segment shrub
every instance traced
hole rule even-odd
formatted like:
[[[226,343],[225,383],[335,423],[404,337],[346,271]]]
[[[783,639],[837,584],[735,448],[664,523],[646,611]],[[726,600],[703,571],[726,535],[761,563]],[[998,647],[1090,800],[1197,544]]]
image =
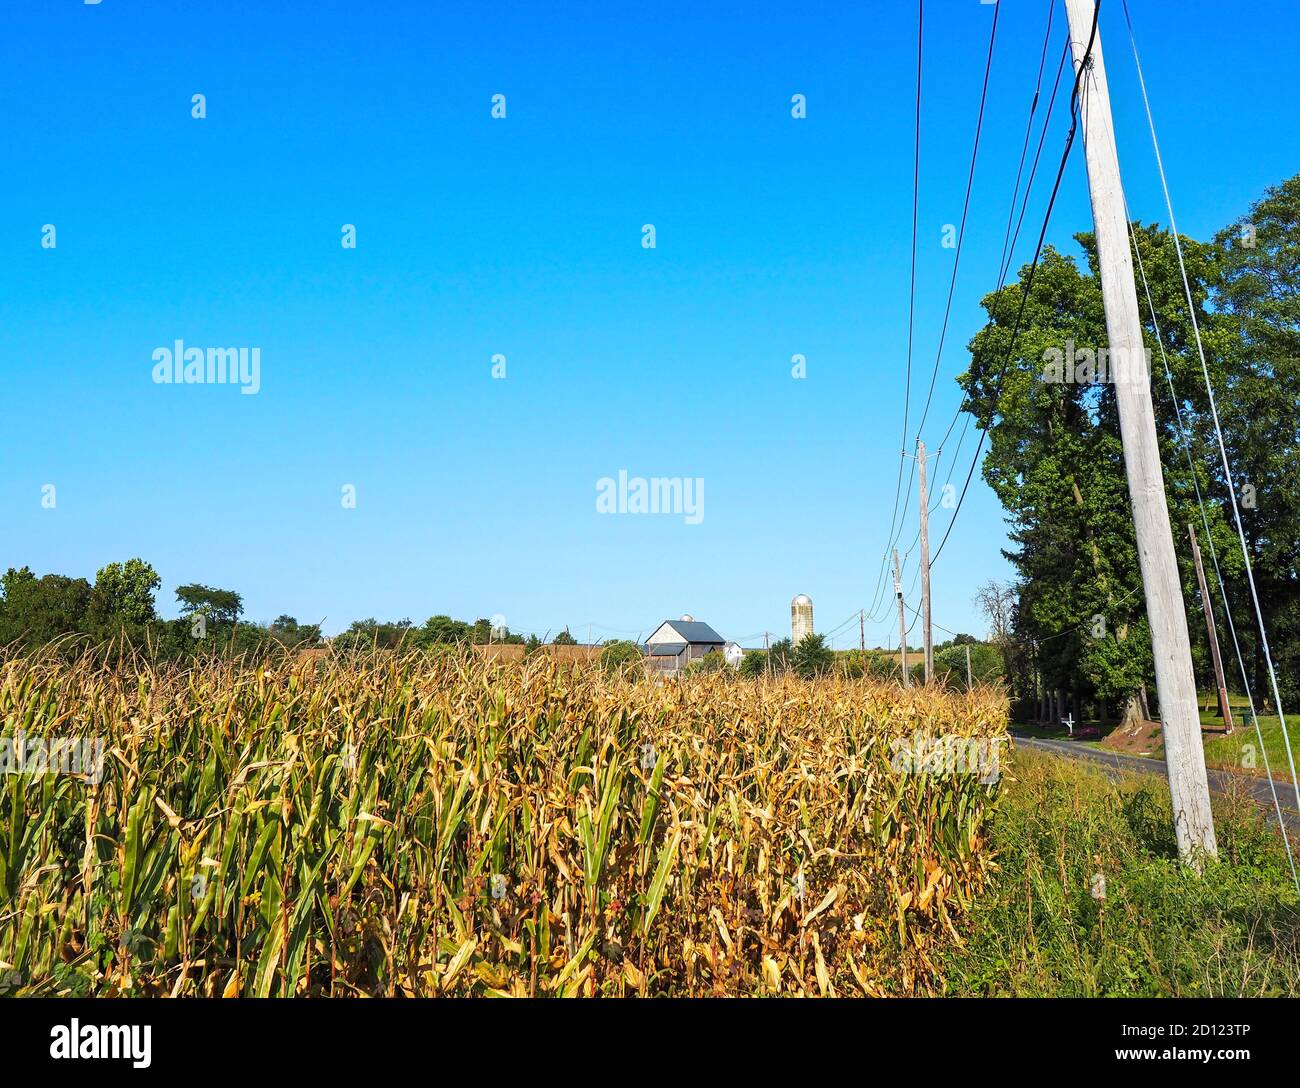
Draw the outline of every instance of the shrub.
[[[609,674],[643,668],[644,662],[642,650],[637,643],[625,640],[612,640],[602,648],[599,659],[600,666],[605,673]]]

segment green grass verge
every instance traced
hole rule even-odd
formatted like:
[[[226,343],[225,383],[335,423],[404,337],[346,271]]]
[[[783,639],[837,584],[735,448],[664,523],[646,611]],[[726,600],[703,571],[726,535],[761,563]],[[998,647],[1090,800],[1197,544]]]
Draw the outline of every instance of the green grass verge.
[[[1166,786],[1147,776],[1127,776],[1117,784],[1093,767],[1022,749],[1013,758],[993,822],[992,835],[999,871],[964,926],[964,946],[950,955],[944,969],[948,991],[953,995],[1087,996],[1295,995],[1300,992],[1300,910],[1277,828],[1247,799],[1214,798],[1220,857],[1198,878],[1178,863]],[[1105,899],[1093,895],[1097,875],[1105,879]]]
[[[1259,750],[1259,739],[1253,726],[1243,726],[1241,715],[1245,707],[1234,706],[1235,715],[1234,732],[1230,735],[1205,735],[1204,742],[1207,765],[1229,769],[1244,770],[1261,775],[1265,773],[1265,760]],[[1272,776],[1279,781],[1290,782],[1290,769],[1279,717],[1275,715],[1259,715],[1259,724]],[[1300,766],[1300,723],[1288,719],[1288,724],[1294,756]],[[1223,721],[1216,711],[1201,714],[1202,727],[1213,730],[1222,729]]]
[[[1080,726],[1107,730],[1112,729],[1113,725],[1089,721],[1076,727],[1076,734],[1072,735],[1064,726],[1044,725],[1033,723],[1014,723],[1012,727],[1013,731],[1035,739],[1064,740],[1086,747],[1100,748],[1100,736],[1077,736]]]

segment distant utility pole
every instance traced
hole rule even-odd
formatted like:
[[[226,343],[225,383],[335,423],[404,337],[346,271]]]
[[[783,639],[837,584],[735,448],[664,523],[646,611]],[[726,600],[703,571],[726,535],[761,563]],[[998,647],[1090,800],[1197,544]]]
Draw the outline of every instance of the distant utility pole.
[[[919,471],[920,555],[922,590],[922,611],[925,681],[927,685],[932,684],[934,667],[932,634],[928,518],[928,495],[926,465],[926,451],[924,443],[918,440],[917,455]]]
[[[907,640],[906,625],[900,566],[898,552],[896,547],[893,551],[894,573],[894,584],[898,608],[900,633],[900,659],[904,687],[910,687],[910,678],[907,659]]]
[[[764,649],[765,657],[764,661],[766,674],[770,677],[771,673],[770,645],[769,644],[769,633],[764,631]]]
[[[1187,622],[1165,494],[1135,283],[1124,199],[1099,31],[1094,35],[1096,0],[1064,0],[1076,73],[1087,57],[1088,69],[1078,77],[1084,144],[1112,373],[1152,645],[1176,835],[1181,859],[1199,869],[1204,856],[1218,856],[1206,773]]]
[[[865,653],[865,629],[864,610],[860,610],[860,651]]]
[[[1199,546],[1193,525],[1189,523],[1188,529],[1197,577],[1199,590],[1206,621],[1207,635],[1214,670],[1221,716],[1224,720],[1226,732],[1232,732],[1232,718],[1225,681],[1212,602],[1207,589]]]
[[[972,675],[969,643],[965,647],[965,653],[967,680],[967,689],[969,692],[972,688]]]

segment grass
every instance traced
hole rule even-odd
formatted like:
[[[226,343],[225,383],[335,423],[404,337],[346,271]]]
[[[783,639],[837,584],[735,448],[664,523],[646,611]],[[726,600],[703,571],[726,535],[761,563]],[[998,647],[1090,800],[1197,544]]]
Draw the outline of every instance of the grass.
[[[1198,697],[1201,708],[1208,706],[1212,709],[1199,711],[1207,766],[1265,776],[1265,754],[1274,780],[1290,782],[1290,769],[1279,715],[1259,714],[1258,721],[1266,752],[1260,753],[1259,739],[1253,724],[1242,724],[1248,720],[1248,705],[1244,696],[1229,693],[1229,705],[1234,717],[1232,734],[1223,734],[1224,722],[1218,711],[1217,694],[1202,692]],[[1294,758],[1300,768],[1300,720],[1290,720],[1288,724]],[[1164,758],[1163,745],[1158,745],[1151,754],[1157,758]]]
[[[1300,991],[1300,912],[1279,837],[1267,814],[1243,798],[1214,798],[1220,858],[1198,878],[1178,863],[1166,787],[1147,776],[1131,775],[1116,783],[1096,768],[1021,748],[1015,753],[990,830],[999,871],[972,913],[961,922],[965,943],[952,951],[944,967],[948,994],[1011,996],[1236,996],[1293,995]]]
[[[1110,727],[1095,721],[1076,723],[1074,735],[1063,725],[1046,725],[1035,723],[1016,723],[1015,731],[1034,738],[1045,739],[1065,740],[1087,747],[1100,747],[1099,735],[1080,735],[1081,730],[1093,729],[1105,731]]]
[[[1218,733],[1223,727],[1223,721],[1216,710],[1201,713],[1201,722],[1204,729],[1211,731],[1203,735],[1207,765],[1226,769],[1243,770],[1261,776],[1265,774],[1265,755],[1259,751],[1259,739],[1253,725],[1242,725],[1243,713],[1248,714],[1244,698],[1238,703],[1230,695],[1230,705],[1235,714],[1234,731],[1230,736]],[[1280,719],[1277,715],[1260,714],[1258,720],[1272,777],[1280,781],[1290,782],[1290,771]],[[1289,719],[1288,724],[1294,758],[1300,768],[1300,721]]]
[[[1212,705],[1210,710],[1201,709],[1200,716],[1207,767],[1241,771],[1260,776],[1265,775],[1265,762],[1253,725],[1243,725],[1243,714],[1248,713],[1244,696],[1230,695],[1229,702],[1234,714],[1234,733],[1223,734],[1223,719],[1219,716],[1216,695],[1202,692],[1199,697],[1201,706]],[[1076,723],[1074,739],[1063,725],[1017,724],[1016,729],[1030,736],[1048,739],[1072,740],[1084,746],[1105,748],[1102,739],[1117,727],[1117,723],[1089,720]],[[1290,782],[1290,770],[1279,716],[1260,714],[1259,722],[1269,765],[1276,780]],[[1148,751],[1124,749],[1128,754],[1143,755],[1163,760],[1165,751],[1158,735],[1158,725],[1154,725],[1155,737]],[[1288,722],[1294,756],[1300,768],[1300,719]],[[1080,730],[1096,730],[1096,736],[1078,736]]]

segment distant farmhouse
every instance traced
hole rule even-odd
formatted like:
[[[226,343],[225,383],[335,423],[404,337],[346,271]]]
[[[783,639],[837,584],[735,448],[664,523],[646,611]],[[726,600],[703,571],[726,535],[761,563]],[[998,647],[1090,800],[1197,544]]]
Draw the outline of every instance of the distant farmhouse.
[[[666,620],[646,639],[647,659],[647,670],[662,675],[677,675],[692,661],[703,657],[710,651],[722,652],[726,642],[708,623],[698,622],[688,615],[678,620]]]

